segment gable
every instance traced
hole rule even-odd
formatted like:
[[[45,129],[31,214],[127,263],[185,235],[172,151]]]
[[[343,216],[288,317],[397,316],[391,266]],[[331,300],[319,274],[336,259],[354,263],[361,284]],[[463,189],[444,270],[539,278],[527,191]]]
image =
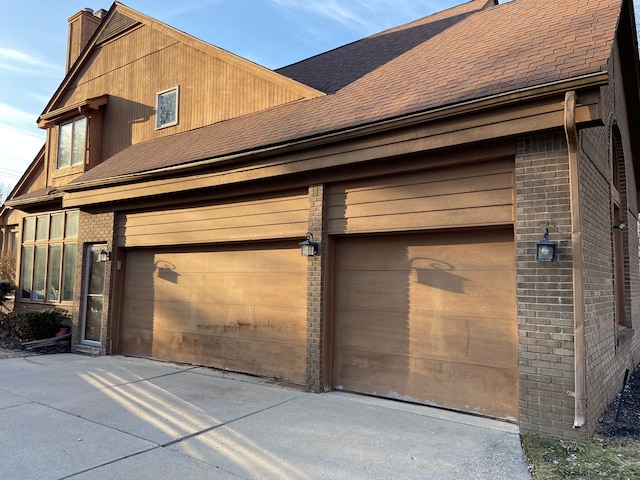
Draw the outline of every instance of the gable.
[[[203,126],[270,108],[277,105],[318,96],[320,92],[187,35],[116,3],[105,18],[92,39],[43,113],[44,118],[50,112],[106,94],[110,97],[104,120],[103,158],[107,158],[130,145],[155,138],[199,128]],[[163,130],[155,129],[156,93],[175,87],[180,86],[180,120],[175,127]]]

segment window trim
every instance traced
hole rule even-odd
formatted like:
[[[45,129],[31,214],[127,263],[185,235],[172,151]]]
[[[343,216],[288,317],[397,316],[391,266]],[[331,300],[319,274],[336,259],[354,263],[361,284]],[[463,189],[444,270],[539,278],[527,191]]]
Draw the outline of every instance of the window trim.
[[[175,85],[177,86],[156,93],[156,114],[155,129],[158,130],[177,125],[179,122],[179,115],[180,91],[179,85]],[[172,93],[175,92],[175,106],[174,111],[175,119],[172,121],[164,123],[161,123],[161,116],[160,112],[161,102],[161,97],[168,94]]]

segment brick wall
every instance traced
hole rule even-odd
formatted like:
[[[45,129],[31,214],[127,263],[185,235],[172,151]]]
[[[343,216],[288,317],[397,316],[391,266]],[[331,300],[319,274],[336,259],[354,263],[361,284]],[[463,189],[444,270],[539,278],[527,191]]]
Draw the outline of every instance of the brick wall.
[[[327,233],[324,222],[325,196],[325,187],[321,185],[311,185],[309,189],[309,220],[308,229],[314,236],[315,241],[319,243],[318,256],[308,258],[307,334],[307,388],[313,392],[322,392],[327,382],[326,377],[327,373],[324,367],[324,337],[325,331],[324,322],[326,255]]]
[[[87,248],[92,243],[104,243],[109,251],[113,251],[114,239],[114,223],[115,217],[114,212],[98,214],[93,214],[81,211],[79,218],[78,247],[78,255],[76,265],[74,301],[72,320],[72,333],[73,343],[72,348],[77,351],[82,337],[80,329],[81,321],[83,282],[86,267],[85,256]],[[101,345],[97,354],[111,354],[109,343],[110,333],[111,302],[113,290],[112,278],[114,273],[114,262],[107,262],[102,322]]]
[[[570,437],[576,435],[572,429],[574,418],[574,399],[568,392],[574,391],[573,298],[570,198],[569,193],[568,151],[563,131],[545,135],[520,139],[517,146],[515,166],[516,184],[516,222],[515,229],[516,243],[520,407],[520,428],[522,433],[538,433],[548,435]],[[556,261],[549,263],[535,262],[535,243],[543,237],[544,228],[548,228],[550,239],[558,243]]]

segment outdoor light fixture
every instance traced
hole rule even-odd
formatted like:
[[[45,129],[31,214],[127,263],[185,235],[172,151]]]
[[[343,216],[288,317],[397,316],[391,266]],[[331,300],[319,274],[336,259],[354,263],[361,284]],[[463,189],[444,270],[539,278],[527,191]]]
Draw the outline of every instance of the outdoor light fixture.
[[[103,247],[98,254],[97,258],[97,262],[101,262],[99,263],[110,261],[111,257],[111,252],[108,251],[106,247]]]
[[[616,225],[613,227],[616,228],[622,231],[626,230],[627,226],[624,222],[621,221]]]
[[[554,259],[556,244],[555,242],[549,240],[548,228],[544,228],[544,236],[543,240],[536,242],[536,261],[543,262],[552,262]]]
[[[314,238],[312,233],[308,232],[304,241],[299,243],[301,250],[301,256],[307,257],[316,256],[318,249],[318,243],[314,242]]]

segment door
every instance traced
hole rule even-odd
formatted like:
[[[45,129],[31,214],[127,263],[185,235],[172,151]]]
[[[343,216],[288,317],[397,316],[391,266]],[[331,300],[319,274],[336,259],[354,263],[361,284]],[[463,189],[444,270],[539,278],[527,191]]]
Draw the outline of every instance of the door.
[[[126,354],[208,366],[304,383],[306,376],[306,306],[307,258],[301,257],[297,242],[286,242],[171,249],[127,249],[120,352]]]
[[[334,384],[336,388],[517,420],[518,405],[517,384],[517,329],[513,235],[511,228],[481,230],[472,229],[447,232],[394,235],[382,235],[339,238],[336,242],[334,333]]]
[[[85,257],[85,263],[83,289],[82,332],[82,337],[81,342],[84,344],[100,346],[101,342],[102,324],[104,301],[105,276],[107,263],[101,260],[100,252],[107,249],[105,244],[94,244],[87,246]]]

